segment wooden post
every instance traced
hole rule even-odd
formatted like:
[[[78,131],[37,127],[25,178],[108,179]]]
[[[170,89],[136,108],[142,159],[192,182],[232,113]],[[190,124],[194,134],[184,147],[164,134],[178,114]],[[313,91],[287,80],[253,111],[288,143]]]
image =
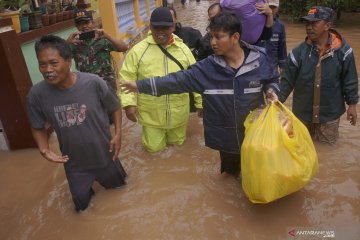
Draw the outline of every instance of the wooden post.
[[[136,25],[137,28],[140,29],[142,24],[142,21],[140,16],[139,1],[137,0],[133,0],[134,12],[135,19]]]
[[[2,123],[4,132],[7,140],[9,149],[13,150],[31,147],[36,147],[35,141],[33,139],[30,124],[28,120],[26,108],[26,96],[32,86],[32,84],[26,64],[16,32],[10,28],[12,22],[8,19],[0,19],[0,60],[1,72],[0,105],[0,119]]]
[[[99,1],[99,7],[100,15],[102,20],[102,24],[103,28],[107,33],[116,38],[121,38],[121,34],[119,33],[117,15],[116,17],[115,1],[113,0],[108,0],[104,1]],[[118,52],[112,52],[111,54],[114,59],[116,63],[116,68],[119,69],[122,63],[123,54]]]
[[[151,14],[150,9],[149,0],[145,0],[146,8],[147,15],[150,19]]]

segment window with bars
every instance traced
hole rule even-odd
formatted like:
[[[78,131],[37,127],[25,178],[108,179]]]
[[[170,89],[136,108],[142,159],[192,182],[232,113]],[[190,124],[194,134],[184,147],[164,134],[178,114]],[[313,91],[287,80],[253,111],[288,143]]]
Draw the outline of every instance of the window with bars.
[[[146,0],[139,0],[139,7],[140,19],[141,17],[142,21],[147,22],[149,19],[148,14],[147,16],[146,5]]]
[[[116,12],[118,23],[118,28],[120,32],[124,32],[125,33],[129,32],[132,28],[135,28],[136,24],[135,19],[133,1],[131,0],[115,0],[115,4]]]
[[[149,2],[150,12],[151,12],[156,8],[155,1],[156,0],[149,0]]]

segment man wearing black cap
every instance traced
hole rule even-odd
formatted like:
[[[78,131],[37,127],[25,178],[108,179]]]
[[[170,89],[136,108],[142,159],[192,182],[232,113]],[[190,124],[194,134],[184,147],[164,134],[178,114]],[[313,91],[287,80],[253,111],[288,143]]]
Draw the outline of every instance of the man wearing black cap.
[[[134,81],[156,76],[163,76],[169,73],[187,69],[195,60],[189,48],[183,42],[180,38],[173,34],[175,26],[170,10],[165,7],[159,7],[152,12],[150,20],[150,32],[146,38],[132,48],[126,56],[119,76],[123,80]],[[145,148],[149,152],[156,152],[164,149],[167,145],[172,144],[180,145],[185,141],[186,135],[186,129],[189,117],[189,97],[188,93],[178,94],[171,94],[159,97],[150,96],[142,94],[128,94],[119,92],[122,104],[125,110],[127,118],[134,122],[138,121],[143,126],[142,131],[142,142]],[[195,102],[196,108],[201,109],[202,105],[200,95],[195,95]]]
[[[337,141],[339,134],[338,130],[340,117],[346,111],[345,102],[348,106],[347,113],[347,118],[353,126],[357,121],[356,105],[358,101],[358,77],[353,53],[352,49],[337,31],[331,28],[333,13],[332,9],[325,7],[318,6],[312,8],[301,20],[305,22],[307,38],[289,54],[281,80],[281,89],[279,98],[283,103],[294,89],[292,109],[295,115],[303,121],[314,138],[322,142],[333,144]]]
[[[111,51],[124,52],[127,50],[127,45],[120,39],[113,38],[102,29],[97,29],[91,12],[84,10],[80,10],[76,12],[75,22],[78,32],[71,33],[67,41],[70,45],[77,69],[82,72],[86,72],[95,74],[103,78],[115,93],[117,88],[116,79],[116,73],[113,68],[112,59],[110,53]]]

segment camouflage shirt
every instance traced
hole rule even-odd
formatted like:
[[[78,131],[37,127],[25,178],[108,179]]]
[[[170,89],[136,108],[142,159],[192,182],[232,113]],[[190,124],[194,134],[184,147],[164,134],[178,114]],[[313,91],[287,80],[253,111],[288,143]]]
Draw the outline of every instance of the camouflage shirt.
[[[116,51],[116,47],[108,40],[104,38],[98,39],[93,39],[81,41],[80,43],[72,44],[70,45],[75,62],[77,70],[81,72],[86,72],[95,74],[103,78],[107,82],[108,86],[116,91],[116,74],[112,66],[112,58],[110,54],[111,51]]]

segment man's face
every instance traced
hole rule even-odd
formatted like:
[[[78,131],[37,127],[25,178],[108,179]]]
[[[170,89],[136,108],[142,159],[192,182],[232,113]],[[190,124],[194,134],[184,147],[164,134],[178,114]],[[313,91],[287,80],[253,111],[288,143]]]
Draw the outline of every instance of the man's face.
[[[220,12],[221,12],[221,10],[219,6],[216,6],[214,7],[210,10],[208,12],[208,16],[209,20],[215,16]]]
[[[94,30],[96,27],[96,26],[93,20],[88,20],[86,21],[82,21],[78,23],[76,23],[76,25],[77,29],[81,32],[85,32]]]
[[[158,26],[150,25],[150,30],[151,28],[152,35],[156,43],[164,46],[168,45],[170,42],[170,38],[171,40],[172,33],[175,29],[174,30],[174,25],[172,26]]]
[[[233,50],[233,48],[235,44],[239,45],[240,34],[238,33],[234,33],[231,37],[229,33],[230,32],[225,32],[221,30],[217,31],[210,31],[210,39],[211,45],[213,50],[216,55],[226,55]]]
[[[306,27],[306,32],[308,39],[312,41],[313,42],[317,42],[322,35],[323,37],[323,34],[327,34],[330,27],[330,23],[323,20],[318,20],[320,21],[313,21],[315,22],[307,21],[305,25]]]
[[[37,57],[38,59],[39,69],[44,78],[49,84],[59,88],[63,88],[64,84],[69,80],[69,75],[71,71],[71,59],[66,60],[60,56],[59,51],[53,48],[45,48],[38,52]]]

